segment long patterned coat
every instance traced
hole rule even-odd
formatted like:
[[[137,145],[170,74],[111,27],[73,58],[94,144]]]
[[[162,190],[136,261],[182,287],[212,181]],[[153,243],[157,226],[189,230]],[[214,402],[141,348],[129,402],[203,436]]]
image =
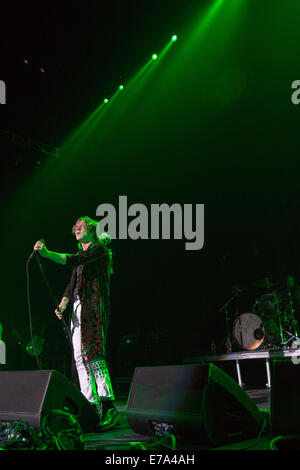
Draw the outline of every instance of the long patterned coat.
[[[91,361],[106,358],[107,348],[106,342],[107,338],[110,307],[110,251],[101,242],[90,245],[88,249],[84,251],[80,251],[73,255],[67,255],[67,261],[65,265],[73,268],[71,279],[63,295],[70,299],[69,304],[73,305],[73,295],[77,279],[77,266],[83,267],[79,270],[78,283],[79,293],[82,307],[81,312],[81,342],[82,354],[87,361]]]

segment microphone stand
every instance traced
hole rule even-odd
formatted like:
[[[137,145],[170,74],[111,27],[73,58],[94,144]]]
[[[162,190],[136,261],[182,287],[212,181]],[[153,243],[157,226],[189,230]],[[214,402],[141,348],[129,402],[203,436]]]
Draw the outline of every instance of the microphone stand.
[[[38,262],[44,279],[51,297],[55,305],[58,309],[59,311],[59,306],[58,302],[53,293],[49,284],[46,276],[40,259],[38,255],[37,254],[36,258]],[[63,328],[66,338],[70,344],[71,348],[73,348],[72,339],[70,331],[65,321],[63,315],[61,319],[63,326]]]
[[[219,313],[221,313],[224,309],[225,311],[226,331],[226,338],[225,342],[226,346],[226,352],[228,353],[232,352],[232,346],[230,338],[229,325],[228,309],[227,308],[230,303],[238,296],[239,292],[237,292],[219,309]]]

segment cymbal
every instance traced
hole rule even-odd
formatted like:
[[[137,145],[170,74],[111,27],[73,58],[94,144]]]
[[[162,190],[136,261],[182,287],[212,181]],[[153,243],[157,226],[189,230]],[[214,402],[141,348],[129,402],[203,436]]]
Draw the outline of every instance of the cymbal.
[[[255,281],[255,286],[270,289],[268,288],[278,287],[281,283],[280,281],[273,279],[269,277],[265,277],[260,280],[256,282]]]

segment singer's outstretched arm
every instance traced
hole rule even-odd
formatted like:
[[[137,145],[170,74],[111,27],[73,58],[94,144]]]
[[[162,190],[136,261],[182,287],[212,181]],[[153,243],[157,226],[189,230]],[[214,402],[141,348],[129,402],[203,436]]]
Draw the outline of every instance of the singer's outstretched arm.
[[[60,253],[48,250],[46,247],[45,243],[41,241],[36,242],[36,243],[34,247],[34,251],[36,251],[43,257],[60,264],[66,264],[67,260],[67,254]]]
[[[39,252],[41,255],[42,256],[50,260],[60,264],[66,264],[67,259],[67,255],[62,253],[55,252],[47,250],[48,251],[43,252]]]
[[[42,241],[37,241],[33,249],[38,252],[43,257],[55,262],[72,267],[74,267],[85,264],[101,260],[105,260],[109,259],[109,253],[106,247],[105,248],[102,244],[98,244],[89,248],[89,250],[82,251],[75,254],[68,254],[60,253],[48,250],[44,242]],[[102,266],[106,266],[105,262]]]

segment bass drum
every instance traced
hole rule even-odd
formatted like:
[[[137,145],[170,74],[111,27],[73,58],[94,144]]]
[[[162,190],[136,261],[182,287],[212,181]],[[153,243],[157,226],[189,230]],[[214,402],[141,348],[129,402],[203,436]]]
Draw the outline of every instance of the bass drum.
[[[265,338],[265,329],[262,320],[257,314],[251,313],[244,313],[239,315],[234,322],[233,329],[233,336],[236,342],[242,349],[249,350],[254,350],[258,348],[263,342]]]

